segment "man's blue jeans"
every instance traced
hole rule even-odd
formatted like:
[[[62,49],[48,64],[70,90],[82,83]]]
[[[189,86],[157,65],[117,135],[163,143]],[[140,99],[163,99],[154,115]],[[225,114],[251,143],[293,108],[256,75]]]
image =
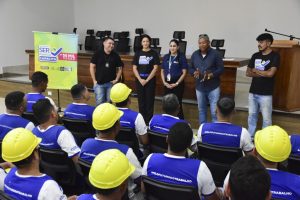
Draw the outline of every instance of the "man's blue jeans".
[[[102,84],[96,84],[93,89],[94,89],[95,96],[96,102],[96,104],[97,106],[102,103],[109,102],[110,100],[110,91],[112,87],[112,83],[110,82]]]
[[[211,91],[207,92],[203,92],[196,89],[196,93],[198,105],[199,115],[199,121],[200,125],[203,123],[207,122],[207,103],[208,105],[207,98],[208,100],[210,105],[210,109],[211,113],[212,122],[216,122],[217,121],[216,112],[216,106],[220,96],[220,87],[217,87],[217,88]]]
[[[248,132],[250,133],[251,137],[254,137],[256,129],[258,118],[259,111],[261,111],[263,119],[263,123],[262,128],[272,125],[272,95],[261,95],[249,93],[249,97],[248,99],[249,103],[249,107],[248,126]]]

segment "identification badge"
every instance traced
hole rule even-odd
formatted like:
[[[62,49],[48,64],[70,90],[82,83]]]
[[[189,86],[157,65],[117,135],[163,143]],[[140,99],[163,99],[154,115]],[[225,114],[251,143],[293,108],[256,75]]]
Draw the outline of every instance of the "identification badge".
[[[106,62],[105,65],[106,68],[109,68],[109,62]]]
[[[167,81],[171,81],[171,75],[169,74],[167,74]]]

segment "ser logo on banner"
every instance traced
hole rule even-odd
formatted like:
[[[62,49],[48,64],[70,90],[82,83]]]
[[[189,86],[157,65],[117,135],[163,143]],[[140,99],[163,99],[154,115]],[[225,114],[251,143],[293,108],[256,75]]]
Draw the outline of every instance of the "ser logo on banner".
[[[59,48],[57,51],[54,47],[52,51],[51,52],[51,47],[47,45],[39,45],[39,61],[42,62],[57,62],[57,56],[62,52],[62,48]]]

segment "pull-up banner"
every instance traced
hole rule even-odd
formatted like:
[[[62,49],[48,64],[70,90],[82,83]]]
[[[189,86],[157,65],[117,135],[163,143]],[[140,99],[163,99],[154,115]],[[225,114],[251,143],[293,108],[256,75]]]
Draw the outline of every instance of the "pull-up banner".
[[[72,34],[55,33],[47,32],[34,32],[35,71],[42,71],[48,75],[48,88],[53,89],[70,89],[73,85],[77,83],[77,63],[78,41],[78,35]]]

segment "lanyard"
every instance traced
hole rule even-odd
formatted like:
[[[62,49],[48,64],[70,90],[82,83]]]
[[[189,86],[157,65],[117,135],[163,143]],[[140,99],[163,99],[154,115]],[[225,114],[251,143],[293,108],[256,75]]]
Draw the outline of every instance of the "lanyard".
[[[175,60],[177,56],[177,54],[172,60],[171,56],[170,54],[169,60],[168,64],[169,62],[169,74],[171,70],[171,66],[172,64]]]

